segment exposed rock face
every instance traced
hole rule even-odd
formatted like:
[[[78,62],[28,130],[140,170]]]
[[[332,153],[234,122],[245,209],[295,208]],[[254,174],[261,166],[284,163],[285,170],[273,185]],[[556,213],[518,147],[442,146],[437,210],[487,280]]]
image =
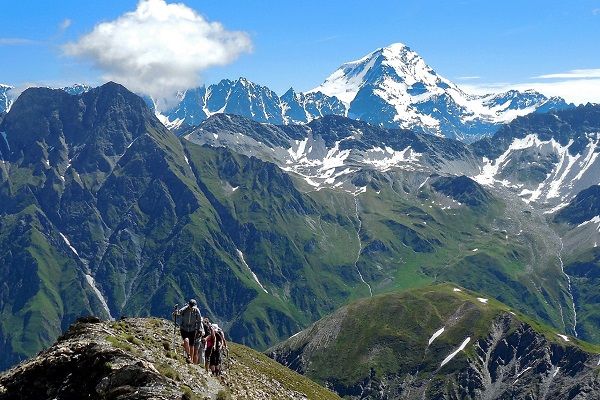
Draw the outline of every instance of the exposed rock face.
[[[220,379],[210,376],[202,367],[185,363],[181,354],[178,335],[173,335],[173,325],[166,320],[152,319],[127,319],[112,323],[102,322],[95,317],[77,321],[52,347],[0,376],[0,399],[116,399],[211,399],[215,398],[264,399],[336,399],[335,395],[304,378],[284,368],[262,355],[242,346],[231,344],[224,376]]]

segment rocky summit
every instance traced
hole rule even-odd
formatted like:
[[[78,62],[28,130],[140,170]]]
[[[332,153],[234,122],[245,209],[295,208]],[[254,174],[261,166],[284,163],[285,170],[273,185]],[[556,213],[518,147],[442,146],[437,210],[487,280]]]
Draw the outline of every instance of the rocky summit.
[[[57,400],[84,399],[179,399],[186,400],[221,399],[339,399],[337,395],[280,365],[261,354],[241,345],[229,343],[229,357],[224,360],[224,374],[218,378],[213,377],[200,366],[186,363],[183,358],[178,333],[175,339],[172,321],[152,318],[130,318],[114,322],[104,322],[95,317],[81,318],[52,346],[35,357],[0,375],[0,399],[53,399]]]

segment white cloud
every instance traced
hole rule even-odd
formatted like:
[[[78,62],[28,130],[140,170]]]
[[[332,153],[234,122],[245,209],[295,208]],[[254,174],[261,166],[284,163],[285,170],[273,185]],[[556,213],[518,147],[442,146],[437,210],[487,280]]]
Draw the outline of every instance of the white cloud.
[[[76,41],[63,45],[63,51],[67,55],[90,61],[93,66],[103,71],[103,78],[124,84],[131,90],[149,95],[157,99],[173,100],[177,91],[197,86],[200,82],[200,73],[211,67],[225,65],[232,62],[242,53],[252,51],[252,45],[249,36],[245,32],[228,31],[219,22],[210,22],[191,8],[182,3],[168,4],[163,0],[140,0],[135,11],[126,13],[115,20],[98,24],[93,30]]]
[[[69,28],[72,24],[72,20],[68,18],[66,18],[59,24],[59,28],[62,32],[63,31]]]
[[[566,72],[541,75],[533,77],[535,79],[563,79],[600,78],[600,69],[577,69],[571,70]]]
[[[600,79],[589,78],[587,79],[571,79],[555,81],[544,81],[525,83],[493,83],[473,85],[465,84],[459,85],[467,92],[478,94],[498,93],[513,89],[522,90],[533,89],[547,96],[558,96],[564,98],[567,102],[571,102],[577,104],[596,103],[600,103]]]
[[[467,80],[477,80],[481,78],[480,76],[460,76],[455,79],[460,80],[466,81]]]

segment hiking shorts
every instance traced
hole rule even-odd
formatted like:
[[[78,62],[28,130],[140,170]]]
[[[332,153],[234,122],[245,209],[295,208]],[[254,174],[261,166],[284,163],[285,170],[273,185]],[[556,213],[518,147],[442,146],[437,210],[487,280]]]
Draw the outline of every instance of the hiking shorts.
[[[188,339],[190,346],[194,346],[196,337],[197,336],[195,331],[186,331],[182,329],[181,328],[180,332],[183,340]]]
[[[213,348],[214,347],[208,347],[210,348],[206,348],[204,354],[205,362],[209,362],[212,356]]]
[[[221,352],[215,348],[213,352],[212,352],[210,356],[210,360],[209,365],[214,366],[219,366],[221,361]]]

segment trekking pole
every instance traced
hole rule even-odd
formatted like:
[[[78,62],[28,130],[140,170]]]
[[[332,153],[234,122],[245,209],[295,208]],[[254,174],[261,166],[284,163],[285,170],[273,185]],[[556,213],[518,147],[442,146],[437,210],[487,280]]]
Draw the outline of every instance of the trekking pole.
[[[176,347],[176,338],[177,320],[177,316],[178,304],[175,304],[173,312],[174,327],[173,336],[173,344],[172,348],[175,356],[177,354]]]

